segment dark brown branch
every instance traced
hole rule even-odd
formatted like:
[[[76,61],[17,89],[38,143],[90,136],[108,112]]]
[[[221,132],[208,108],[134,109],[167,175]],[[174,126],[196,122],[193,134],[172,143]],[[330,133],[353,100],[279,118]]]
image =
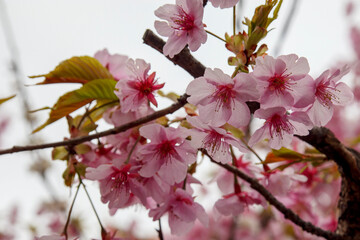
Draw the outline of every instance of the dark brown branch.
[[[72,139],[63,141],[44,144],[25,146],[15,146],[9,149],[0,150],[0,155],[19,152],[36,150],[61,146],[72,146],[98,138],[119,133],[140,125],[151,121],[163,116],[170,114],[176,111],[182,107],[187,103],[186,100],[189,95],[183,94],[178,100],[178,102],[173,104],[169,107],[139,119],[135,121],[131,122],[125,124],[99,133],[77,138]]]
[[[288,219],[303,229],[303,230],[315,235],[331,240],[344,240],[349,238],[347,238],[329,231],[326,231],[320,228],[315,226],[311,223],[303,220],[296,214],[290,209],[286,207],[279,201],[263,186],[255,179],[252,178],[233,166],[226,164],[219,163],[211,159],[211,161],[231,172],[235,174],[242,179],[249,183],[252,188],[258,192],[272,205],[279,211],[283,214],[286,219]]]
[[[297,137],[307,142],[326,155],[330,159],[337,163],[339,172],[341,176],[341,187],[340,198],[338,204],[339,213],[337,230],[336,232],[345,236],[352,236],[352,239],[360,239],[360,203],[360,154],[353,149],[345,147],[334,135],[329,129],[322,127],[320,128],[314,127],[307,136],[299,136]]]
[[[352,178],[353,181],[360,183],[360,175],[359,164],[360,154],[353,149],[345,147],[334,135],[330,130],[324,127],[314,127],[307,136],[296,136],[306,142],[310,144],[323,153],[330,159],[335,161],[342,169],[344,175],[348,178]]]
[[[311,130],[307,136],[296,136],[315,147],[329,158],[334,160],[338,164],[340,173],[342,177],[342,191],[341,189],[339,204],[340,214],[337,232],[338,233],[345,236],[352,236],[356,239],[360,239],[360,228],[358,223],[360,222],[360,205],[358,204],[360,201],[360,186],[359,181],[360,177],[360,154],[356,151],[346,147],[337,140],[330,130],[323,128],[315,128]],[[188,50],[183,50],[180,54],[169,60],[178,65],[195,77],[201,77],[206,68],[201,64],[197,65],[193,57],[189,58],[191,59],[190,64],[178,59],[186,59],[190,54]],[[164,41],[149,30],[147,30],[144,36],[144,43],[154,48],[158,51],[162,53],[162,49],[165,43]],[[247,102],[248,105],[252,113],[260,108],[260,104],[256,102]]]
[[[178,65],[185,70],[191,75],[195,78],[203,76],[205,71],[205,66],[201,64],[198,60],[193,57],[188,49],[189,48],[184,48],[180,53],[171,58],[167,56],[168,59],[176,65]],[[163,53],[163,47],[165,44],[165,42],[151,31],[151,30],[147,29],[143,36],[143,42],[156,50],[161,53]]]

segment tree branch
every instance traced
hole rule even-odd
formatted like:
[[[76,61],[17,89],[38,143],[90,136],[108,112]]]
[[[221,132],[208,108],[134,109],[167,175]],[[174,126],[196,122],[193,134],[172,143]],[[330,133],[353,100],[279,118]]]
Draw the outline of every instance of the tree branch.
[[[330,130],[324,127],[314,127],[307,136],[296,136],[300,139],[310,144],[320,151],[326,155],[328,159],[334,160],[341,168],[342,175],[346,176],[356,182],[360,185],[360,170],[359,165],[360,153],[353,149],[345,147],[335,136]]]
[[[342,187],[340,195],[339,206],[340,213],[337,230],[338,233],[344,236],[352,236],[356,239],[360,239],[360,225],[358,224],[360,221],[360,205],[358,204],[360,201],[360,153],[353,149],[345,147],[333,134],[331,131],[325,128],[318,128],[316,127],[311,130],[307,136],[296,136],[299,138],[312,145],[327,156],[329,160],[333,160],[337,163],[342,179]],[[181,67],[195,77],[199,77],[198,74],[205,72],[205,67],[201,64],[197,65],[189,64],[177,64],[177,57],[190,54],[188,50],[186,49],[172,59],[168,58],[168,59]],[[143,38],[145,43],[162,53],[162,49],[165,44],[165,42],[149,30],[147,30]],[[258,102],[247,102],[249,108],[252,113],[261,107]],[[192,63],[196,63],[197,60],[195,61],[191,58]],[[156,47],[153,46],[156,41]]]
[[[218,165],[235,174],[242,179],[249,183],[252,188],[258,192],[272,205],[279,211],[283,214],[286,219],[288,219],[300,227],[305,231],[318,236],[323,237],[329,240],[344,240],[349,238],[334,233],[329,231],[326,231],[320,228],[315,226],[311,223],[303,220],[296,214],[290,209],[286,207],[279,201],[263,186],[255,179],[252,178],[236,168],[227,164],[223,164],[215,161],[206,153],[205,153],[211,160],[213,162]]]
[[[203,76],[205,71],[205,66],[192,56],[188,48],[184,48],[180,53],[171,58],[168,56],[165,57],[168,59],[176,65],[178,65],[185,70],[191,75],[195,78]],[[150,30],[148,28],[143,35],[143,42],[153,48],[159,52],[163,54],[163,48],[165,44],[165,42],[159,37]]]
[[[186,98],[187,100],[188,95],[184,94],[178,100],[178,102],[173,104],[165,109],[161,110],[132,122],[127,123],[122,125],[105,131],[90,135],[76,138],[68,140],[50,143],[44,144],[24,146],[15,146],[9,149],[0,150],[0,155],[26,151],[31,151],[33,150],[49,148],[61,146],[74,146],[84,142],[90,141],[90,140],[102,137],[119,133],[140,125],[151,121],[163,116],[173,113],[182,107],[187,103]]]

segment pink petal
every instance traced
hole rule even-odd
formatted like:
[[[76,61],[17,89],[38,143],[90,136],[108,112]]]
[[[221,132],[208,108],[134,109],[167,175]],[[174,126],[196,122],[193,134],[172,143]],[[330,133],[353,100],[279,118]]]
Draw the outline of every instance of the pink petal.
[[[354,98],[354,95],[350,87],[345,84],[346,83],[341,82],[336,85],[336,95],[338,98],[338,102],[334,101],[333,102],[334,105],[339,105],[343,106],[352,102]]]
[[[169,37],[174,31],[168,24],[168,23],[161,21],[155,21],[154,26],[157,32],[162,36]]]
[[[164,55],[168,56],[171,58],[172,58],[177,54],[186,46],[187,42],[187,34],[185,33],[183,33],[179,35],[175,33],[173,33],[168,39],[163,49],[163,51]]]

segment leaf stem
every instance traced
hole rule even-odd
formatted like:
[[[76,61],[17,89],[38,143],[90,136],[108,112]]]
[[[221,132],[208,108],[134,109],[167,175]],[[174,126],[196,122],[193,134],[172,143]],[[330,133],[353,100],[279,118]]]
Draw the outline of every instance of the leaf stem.
[[[233,8],[233,35],[236,35],[236,5],[234,5]]]
[[[88,199],[95,214],[99,224],[101,228],[101,231],[102,235],[106,235],[107,233],[101,222],[100,218],[96,210],[92,200],[87,190],[86,186],[81,179],[80,182],[83,187],[83,189],[84,189]],[[79,177],[80,179],[80,174]]]
[[[256,152],[253,148],[249,146],[247,142],[243,139],[243,137],[240,138],[240,139],[251,152],[259,159],[262,164],[264,161]]]
[[[159,240],[164,240],[164,238],[162,230],[161,222],[161,218],[160,217],[158,221],[159,225],[159,229],[157,231],[159,236]]]
[[[129,153],[125,162],[126,165],[130,160],[132,154],[135,149],[136,146],[140,140],[141,139],[141,135],[139,135],[136,141],[132,147]]]
[[[65,224],[63,231],[64,237],[65,235],[66,240],[68,239],[67,229],[70,222],[71,215],[75,201],[77,197],[81,184],[81,182],[79,182],[79,183],[76,190],[75,195],[69,210],[66,223]]]
[[[215,34],[207,30],[205,30],[207,33],[215,37],[224,42],[226,42],[226,40]]]

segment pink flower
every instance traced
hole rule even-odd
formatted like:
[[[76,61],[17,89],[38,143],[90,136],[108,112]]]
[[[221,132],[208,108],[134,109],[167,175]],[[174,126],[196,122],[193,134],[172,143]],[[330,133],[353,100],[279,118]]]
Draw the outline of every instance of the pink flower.
[[[128,57],[123,55],[116,54],[110,55],[107,49],[103,49],[103,50],[96,52],[94,57],[105,67],[106,67],[113,76],[115,80],[119,81],[121,79],[125,78],[127,75],[126,64],[128,60]]]
[[[189,141],[185,140],[185,139],[189,134],[182,128],[175,129],[170,127],[166,128],[158,124],[150,124],[140,128],[140,134],[146,138],[151,140],[151,142],[143,146],[139,151],[139,159],[143,165],[139,173],[142,177],[152,177],[157,173],[164,181],[171,185],[181,182],[186,176],[188,164],[193,164],[196,160],[196,150],[190,146]]]
[[[166,201],[162,204],[158,208],[150,210],[149,215],[154,221],[157,220],[167,212],[169,215],[169,225],[171,230],[171,234],[179,235],[183,235],[190,231],[196,219],[199,219],[202,224],[206,226],[208,225],[208,217],[205,212],[204,208],[199,204],[194,201],[191,195],[182,189],[178,188],[176,190],[170,193]]]
[[[282,171],[270,171],[263,173],[266,176],[261,181],[264,185],[273,195],[280,196],[286,196],[292,186],[294,181],[305,182],[307,181],[307,177],[304,175],[299,174],[295,174],[295,170],[289,167]]]
[[[289,114],[284,107],[274,107],[276,108],[262,109],[258,109],[254,114],[255,117],[260,118],[266,120],[263,126],[255,131],[249,141],[249,145],[252,146],[256,143],[263,139],[269,139],[269,146],[275,149],[279,149],[283,146],[289,145],[291,141],[294,134],[301,135],[299,136],[307,135],[309,130],[313,127],[313,125],[307,114],[303,112],[293,112]]]
[[[168,37],[168,40],[163,49],[164,54],[169,55],[172,59],[177,54],[188,44],[191,51],[196,51],[202,43],[205,43],[207,39],[207,35],[204,29],[202,21],[203,15],[203,0],[176,0],[176,4],[166,4],[155,11],[156,16],[167,21],[168,22],[160,21],[155,21],[155,27],[158,33],[163,36]]]
[[[101,199],[103,203],[109,202],[109,209],[115,209],[122,208],[126,206],[133,201],[134,196],[133,191],[137,192],[136,178],[139,176],[132,166],[129,164],[122,165],[117,167],[113,165],[108,164],[104,164],[95,169],[96,168],[86,168],[86,178],[92,180],[98,180],[100,183],[100,192],[102,197]]]
[[[220,7],[221,9],[226,8],[230,8],[236,5],[239,1],[240,0],[209,0],[215,8],[216,7]]]
[[[232,158],[230,152],[230,145],[234,146],[243,152],[248,152],[248,149],[237,139],[223,129],[218,127],[214,127],[210,125],[204,123],[197,117],[189,117],[188,115],[187,120],[194,128],[190,130],[190,134],[192,138],[192,143],[195,148],[205,148],[210,156],[216,161],[223,163],[227,163],[231,162]]]
[[[231,183],[230,185],[229,183],[234,181],[234,174],[224,169],[219,170],[219,174],[216,179],[217,185],[223,194],[229,194],[234,192],[234,187]],[[249,176],[255,178],[255,173],[257,173],[261,170],[249,161],[244,161],[243,158],[244,155],[240,155],[242,156],[235,161],[235,166],[240,170],[245,173]],[[244,181],[239,178],[237,178],[237,182],[241,182]]]
[[[210,124],[218,127],[223,125],[227,122],[236,127],[244,126],[248,124],[250,119],[250,111],[245,102],[251,100],[257,100],[259,96],[256,87],[256,83],[246,73],[239,73],[236,77],[232,79],[227,75],[223,73],[220,69],[216,69],[212,70],[208,68],[205,71],[204,77],[197,78],[190,83],[187,88],[186,93],[190,95],[187,102],[198,106],[201,120]]]
[[[143,59],[136,59],[134,62],[131,58],[127,63],[128,73],[128,77],[122,79],[116,84],[117,91],[114,93],[119,97],[121,106],[121,110],[124,114],[130,111],[137,111],[142,105],[146,105],[149,101],[157,107],[157,102],[154,96],[153,92],[160,89],[164,86],[164,83],[158,85],[155,79],[155,72],[150,75],[148,75],[150,68],[150,64],[147,64]]]
[[[260,57],[256,58],[256,65],[252,75],[256,82],[261,97],[260,98],[261,108],[267,108],[280,106],[302,108],[314,103],[315,91],[313,79],[308,75],[309,67],[307,60],[303,57],[299,58],[294,54],[289,55],[278,56],[277,60],[270,56]]]
[[[215,203],[214,208],[220,213],[227,216],[229,215],[233,215],[234,217],[240,214],[251,204],[261,204],[262,200],[257,196],[248,192],[241,191],[237,193],[232,193],[224,196]]]
[[[106,145],[106,146],[103,145],[99,146],[94,144],[90,142],[86,143],[86,145],[91,149],[87,152],[79,155],[81,162],[85,164],[86,166],[96,168],[101,165],[106,164],[112,163],[112,159],[120,157],[119,156],[119,154],[114,151],[114,147],[110,145]]]
[[[337,83],[342,77],[350,71],[350,69],[346,64],[343,68],[336,69],[333,71],[328,70],[322,73],[315,81],[316,88],[315,97],[315,101],[311,108],[307,112],[310,118],[316,126],[325,126],[330,120],[333,114],[334,109],[334,105],[338,105],[343,106],[349,103],[353,100],[354,95],[351,89],[346,84],[342,82]]]

